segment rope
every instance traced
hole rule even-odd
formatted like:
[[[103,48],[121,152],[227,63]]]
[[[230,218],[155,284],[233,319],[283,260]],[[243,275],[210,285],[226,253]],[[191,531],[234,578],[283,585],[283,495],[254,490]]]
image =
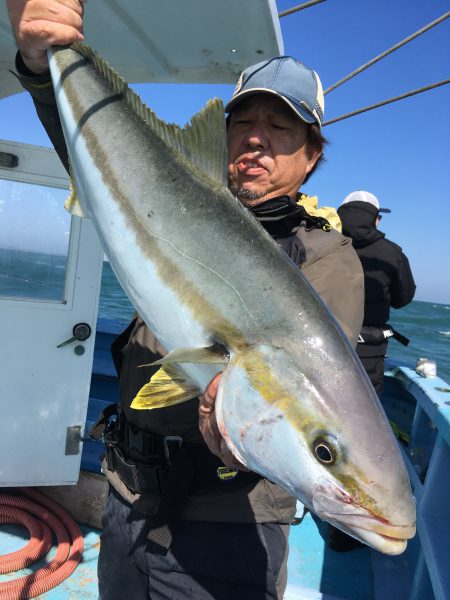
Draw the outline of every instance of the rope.
[[[332,91],[347,81],[363,71],[399,48],[417,37],[446,19],[450,16],[450,11],[440,17],[398,43],[379,55],[375,57],[332,85],[324,91],[325,95]]]
[[[341,116],[327,121],[323,123],[323,126],[326,126],[362,113],[411,96],[445,85],[450,83],[450,79],[446,79],[439,82],[414,90],[392,98],[368,106],[345,114]]]
[[[279,18],[289,15],[314,5],[326,1],[324,0],[311,0],[305,3],[284,11],[279,12],[278,15]]]
[[[27,545],[19,551],[8,554],[0,558],[0,573],[5,573],[24,568],[47,554],[52,544],[52,531],[55,535],[57,540],[57,550],[53,559],[41,569],[18,579],[0,582],[0,600],[26,600],[40,595],[55,587],[72,574],[82,557],[83,547],[83,536],[78,526],[68,513],[52,500],[43,494],[32,488],[17,488],[18,494],[0,493],[0,523],[20,524],[26,527],[31,535]]]

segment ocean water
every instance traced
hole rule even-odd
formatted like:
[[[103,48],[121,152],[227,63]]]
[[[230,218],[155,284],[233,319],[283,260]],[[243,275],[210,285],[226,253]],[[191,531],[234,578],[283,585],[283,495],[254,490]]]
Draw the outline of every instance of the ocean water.
[[[450,384],[450,304],[441,304],[430,302],[414,301],[409,305],[399,310],[391,309],[390,323],[398,331],[410,339],[409,345],[405,347],[395,340],[389,340],[388,357],[405,363],[409,366],[415,366],[417,359],[422,357],[436,361],[437,367],[437,375]]]
[[[54,301],[63,300],[64,296],[66,265],[66,256],[4,248],[0,248],[0,296],[13,297],[23,297],[35,299]]]
[[[390,322],[395,329],[411,340],[406,348],[395,340],[389,340],[388,357],[400,361],[408,366],[414,366],[419,358],[423,357],[436,361],[438,375],[450,384],[450,305],[418,301],[414,301],[404,309],[392,310]],[[0,296],[24,296],[49,300],[57,300],[62,298],[64,293],[65,258],[42,254],[0,248]],[[132,317],[134,309],[117,280],[108,262],[104,262],[102,278],[99,311],[99,317],[121,321],[125,325]]]
[[[410,339],[409,345],[405,347],[395,340],[390,340],[388,350],[388,357],[400,361],[408,366],[415,366],[417,359],[423,357],[436,361],[438,375],[450,384],[450,304],[446,305],[419,301],[413,301],[409,306],[398,310],[392,309],[390,323],[398,332]],[[120,286],[108,263],[104,262],[99,311],[100,317],[118,320],[127,320],[133,313],[133,308]]]

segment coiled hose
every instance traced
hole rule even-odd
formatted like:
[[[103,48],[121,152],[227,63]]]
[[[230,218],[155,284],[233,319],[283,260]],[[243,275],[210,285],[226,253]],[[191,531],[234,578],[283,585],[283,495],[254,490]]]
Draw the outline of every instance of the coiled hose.
[[[20,524],[28,529],[30,536],[28,544],[18,551],[0,557],[0,573],[7,573],[24,568],[47,554],[52,545],[52,531],[57,541],[57,550],[55,556],[48,564],[32,573],[14,580],[0,582],[0,600],[23,600],[36,597],[55,587],[72,574],[82,557],[83,547],[83,536],[78,526],[71,516],[55,502],[35,489],[29,488],[15,488],[13,493],[0,493],[0,524]]]

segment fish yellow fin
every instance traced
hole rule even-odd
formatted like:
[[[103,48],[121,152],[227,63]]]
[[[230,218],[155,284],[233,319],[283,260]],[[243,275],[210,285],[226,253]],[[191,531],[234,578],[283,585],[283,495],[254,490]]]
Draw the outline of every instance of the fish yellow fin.
[[[229,356],[227,350],[222,346],[218,344],[209,347],[197,348],[179,348],[170,352],[162,358],[150,364],[153,365],[163,365],[168,363],[175,364],[187,363],[196,364],[227,364],[229,360]],[[141,365],[145,367],[149,365]]]
[[[149,410],[157,408],[163,408],[184,402],[194,398],[202,392],[195,383],[188,379],[182,370],[171,364],[164,364],[152,377],[149,382],[142,387],[131,403],[131,408],[138,410]]]
[[[64,204],[64,208],[70,213],[74,216],[83,217],[87,217],[77,197],[72,177],[70,179],[69,195]]]
[[[98,73],[107,79],[108,83],[114,92],[122,95],[130,109],[169,147],[181,158],[198,169],[201,174],[205,174],[215,181],[227,188],[227,169],[226,126],[223,104],[221,100],[217,98],[209,101],[204,108],[191,118],[191,122],[182,128],[175,124],[163,121],[149,108],[144,104],[139,96],[129,87],[124,79],[100,56],[88,46],[77,42],[70,47],[90,61]]]

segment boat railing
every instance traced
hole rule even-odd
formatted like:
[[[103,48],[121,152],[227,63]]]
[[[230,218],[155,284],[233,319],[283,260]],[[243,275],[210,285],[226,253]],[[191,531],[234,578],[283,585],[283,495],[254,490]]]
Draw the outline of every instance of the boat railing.
[[[425,377],[410,368],[397,367],[389,374],[395,383],[403,388],[403,397],[415,401],[409,433],[403,441],[402,447],[417,504],[417,537],[408,545],[407,558],[411,579],[408,600],[448,600],[450,596],[449,548],[450,542],[450,386],[437,376]]]

